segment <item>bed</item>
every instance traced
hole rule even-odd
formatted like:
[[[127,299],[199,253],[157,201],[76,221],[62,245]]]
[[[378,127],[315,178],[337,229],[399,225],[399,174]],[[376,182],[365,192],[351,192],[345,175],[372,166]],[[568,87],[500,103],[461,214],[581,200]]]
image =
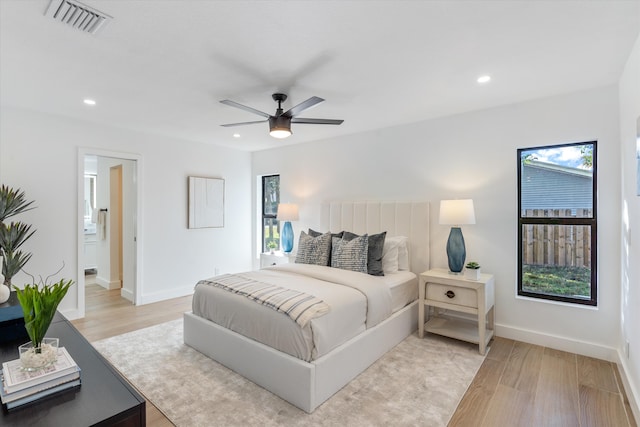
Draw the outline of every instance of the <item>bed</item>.
[[[310,413],[331,396],[417,328],[417,274],[428,269],[429,251],[429,205],[425,202],[333,202],[322,207],[320,229],[334,231],[349,230],[359,235],[386,232],[387,239],[399,236],[407,236],[408,270],[379,277],[327,267],[296,264],[285,264],[235,276],[252,283],[258,281],[313,294],[331,307],[329,312],[310,319],[302,327],[283,315],[241,296],[216,288],[217,278],[199,282],[194,295],[194,310],[184,314],[184,342],[194,348],[303,410]],[[254,313],[250,319],[239,314],[249,309]],[[367,291],[377,295],[364,297]],[[266,322],[276,322],[265,329]]]

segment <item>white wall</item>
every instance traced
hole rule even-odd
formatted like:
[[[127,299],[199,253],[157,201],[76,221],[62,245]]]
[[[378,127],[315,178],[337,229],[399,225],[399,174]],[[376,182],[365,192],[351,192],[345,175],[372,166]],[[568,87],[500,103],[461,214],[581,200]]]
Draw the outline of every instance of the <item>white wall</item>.
[[[300,220],[293,224],[297,240],[300,230],[319,224],[320,203],[332,200],[348,199],[363,200],[427,200],[431,202],[431,266],[447,267],[445,247],[450,227],[438,225],[438,208],[440,199],[474,198],[477,224],[463,227],[467,250],[467,259],[480,261],[484,271],[495,273],[496,280],[496,312],[497,334],[607,359],[614,359],[619,342],[620,260],[620,159],[617,87],[611,86],[583,92],[432,120],[405,126],[254,153],[252,159],[254,190],[257,175],[274,172],[280,173],[282,199],[300,204]],[[517,232],[517,148],[593,140],[599,141],[598,175],[599,205],[599,307],[594,309],[516,298]],[[297,132],[313,131],[298,125]]]
[[[621,318],[622,338],[619,348],[620,360],[630,384],[627,384],[636,398],[631,401],[636,420],[640,419],[640,344],[640,197],[637,193],[636,184],[637,175],[636,142],[640,135],[640,93],[640,36],[636,41],[619,83],[620,111],[621,160],[622,170],[622,207],[621,290]],[[629,342],[629,355],[626,354],[626,342]]]
[[[143,184],[141,199],[142,229],[137,232],[143,237],[142,259],[138,261],[142,269],[142,279],[138,286],[142,303],[146,303],[191,293],[196,282],[204,277],[212,276],[216,267],[222,272],[250,269],[251,232],[248,226],[251,222],[250,177],[250,154],[210,145],[146,134],[12,108],[3,108],[0,112],[0,180],[3,184],[24,189],[28,198],[36,201],[37,208],[20,216],[22,221],[33,224],[38,231],[25,245],[25,249],[35,254],[26,267],[29,272],[45,275],[55,272],[64,260],[66,267],[61,274],[77,281],[78,221],[78,156],[79,146],[140,155],[142,166],[139,176]],[[225,228],[187,230],[187,179],[189,175],[220,177],[225,178]],[[75,285],[60,305],[61,312],[72,318],[80,314],[78,290]],[[21,274],[15,278],[18,285],[29,279]]]

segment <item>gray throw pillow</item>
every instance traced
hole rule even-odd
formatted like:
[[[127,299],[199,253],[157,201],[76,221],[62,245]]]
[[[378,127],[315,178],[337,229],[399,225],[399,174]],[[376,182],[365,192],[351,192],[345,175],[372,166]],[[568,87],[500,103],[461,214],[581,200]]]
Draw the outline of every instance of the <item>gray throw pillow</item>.
[[[367,268],[367,273],[376,276],[384,276],[384,272],[382,266],[382,259],[384,243],[386,236],[386,231],[381,233],[368,236],[368,245]],[[359,236],[353,233],[345,231],[342,238],[346,240],[351,240]]]
[[[308,234],[312,237],[316,237],[320,236],[325,233],[316,231],[310,228],[308,230]],[[342,238],[344,232],[342,231],[338,233],[331,233],[331,236],[334,237]]]
[[[331,267],[354,271],[363,273],[367,273],[368,236],[366,235],[348,240],[335,237],[332,238],[332,244]]]
[[[308,230],[308,234],[312,237],[316,237],[320,236],[325,233],[318,232],[310,228]],[[332,238],[335,237],[342,238],[343,234],[343,231],[342,231],[338,233],[331,233]],[[327,263],[328,266],[331,266],[331,248],[329,251],[329,259]]]
[[[300,234],[295,263],[310,264],[328,266],[331,249],[331,233],[326,233],[317,237],[312,237],[303,231]]]

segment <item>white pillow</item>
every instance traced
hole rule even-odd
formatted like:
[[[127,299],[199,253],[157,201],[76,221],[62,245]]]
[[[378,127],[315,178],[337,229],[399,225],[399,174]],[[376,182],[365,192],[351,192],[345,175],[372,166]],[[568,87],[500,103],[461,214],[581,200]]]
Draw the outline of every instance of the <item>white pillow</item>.
[[[399,245],[398,264],[398,271],[410,271],[410,267],[408,247],[408,238],[404,237],[403,242]]]
[[[398,245],[387,245],[385,241],[383,252],[382,263],[382,268],[385,275],[397,272],[398,270]]]
[[[396,236],[392,237],[386,237],[383,248],[382,267],[385,274],[395,273],[399,270],[409,270],[408,252],[407,245],[408,238],[403,236]]]

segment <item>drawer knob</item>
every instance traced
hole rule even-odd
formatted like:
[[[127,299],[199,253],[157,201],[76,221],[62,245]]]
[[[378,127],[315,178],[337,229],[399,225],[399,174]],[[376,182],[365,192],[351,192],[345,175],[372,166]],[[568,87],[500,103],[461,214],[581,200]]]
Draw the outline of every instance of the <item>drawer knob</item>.
[[[445,295],[449,298],[453,298],[455,297],[455,293],[452,291],[450,290],[445,293]]]

